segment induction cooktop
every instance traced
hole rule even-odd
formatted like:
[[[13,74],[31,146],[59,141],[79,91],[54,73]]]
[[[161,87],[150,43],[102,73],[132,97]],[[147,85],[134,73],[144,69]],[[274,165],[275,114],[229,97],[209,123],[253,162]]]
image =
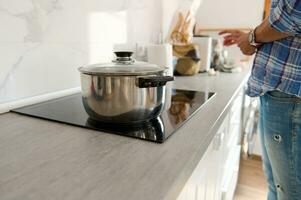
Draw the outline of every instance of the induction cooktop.
[[[95,130],[103,132],[121,135],[160,143],[163,143],[170,136],[174,133],[191,118],[194,114],[200,110],[203,105],[216,94],[211,92],[206,92],[186,90],[173,89],[171,90],[167,90],[165,104],[163,112],[156,118],[146,122],[131,124],[115,124],[105,123],[91,119],[86,112],[82,103],[82,97],[80,93],[60,98],[29,106],[13,110],[12,112],[53,121],[67,124]]]

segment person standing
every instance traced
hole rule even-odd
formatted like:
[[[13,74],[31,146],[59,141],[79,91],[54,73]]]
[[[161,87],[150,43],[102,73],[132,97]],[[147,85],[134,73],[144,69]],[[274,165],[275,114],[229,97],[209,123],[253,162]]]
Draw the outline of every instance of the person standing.
[[[230,46],[236,44],[245,55],[255,55],[252,71],[248,81],[248,85],[247,94],[252,97],[260,97],[260,134],[263,151],[262,155],[264,172],[268,182],[268,200],[301,200],[301,0],[272,0],[270,11],[270,15],[259,25],[255,29],[248,33],[237,30],[225,30],[218,33],[224,36],[224,46]]]

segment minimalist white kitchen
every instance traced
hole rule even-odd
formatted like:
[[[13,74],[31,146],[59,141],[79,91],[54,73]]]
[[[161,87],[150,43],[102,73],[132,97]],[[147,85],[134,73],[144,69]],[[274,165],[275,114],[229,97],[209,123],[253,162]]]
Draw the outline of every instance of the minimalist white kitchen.
[[[238,30],[247,34],[251,45],[253,31],[268,15],[269,0],[124,0],[0,0],[0,196],[0,200],[39,200],[44,199],[69,200],[232,200],[267,199],[268,187],[262,167],[262,151],[259,134],[259,98],[249,97],[246,93],[255,55],[242,54],[238,45],[228,45],[222,31]]]

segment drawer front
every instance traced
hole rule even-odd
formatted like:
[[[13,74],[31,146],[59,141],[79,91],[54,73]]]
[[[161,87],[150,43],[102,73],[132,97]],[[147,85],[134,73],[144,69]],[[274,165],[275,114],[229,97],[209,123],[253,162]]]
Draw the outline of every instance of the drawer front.
[[[222,200],[232,200],[235,190],[237,183],[239,167],[240,158],[241,146],[239,145],[237,145],[232,151],[230,154],[232,155],[228,157],[227,161],[224,166],[224,174],[222,188]]]

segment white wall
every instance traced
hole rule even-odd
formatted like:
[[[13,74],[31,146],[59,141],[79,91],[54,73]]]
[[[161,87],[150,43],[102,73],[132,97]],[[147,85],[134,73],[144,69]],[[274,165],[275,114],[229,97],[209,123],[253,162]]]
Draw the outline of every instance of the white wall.
[[[161,31],[161,18],[162,12],[160,0],[88,0],[0,0],[0,103],[9,102],[33,96],[80,86],[79,75],[77,68],[82,65],[102,61],[106,61],[111,60],[113,44],[118,43],[148,42],[155,41],[159,32]]]
[[[213,29],[236,28],[254,28],[261,23],[263,15],[264,9],[264,0],[203,0],[203,2],[197,13],[197,25],[196,29]],[[224,48],[229,51],[229,57],[236,59],[239,59],[245,57],[236,46],[228,47]],[[205,34],[210,35],[215,38],[222,38],[217,35],[217,32],[202,32]]]
[[[197,17],[197,24],[199,28],[253,28],[258,25],[261,21],[263,16],[264,8],[264,0],[203,0],[203,3],[198,12]]]
[[[175,11],[177,10],[179,3],[180,0],[162,0],[162,10],[163,14],[162,19],[162,28],[163,38],[167,38],[170,30],[171,28],[171,24],[175,15]]]

